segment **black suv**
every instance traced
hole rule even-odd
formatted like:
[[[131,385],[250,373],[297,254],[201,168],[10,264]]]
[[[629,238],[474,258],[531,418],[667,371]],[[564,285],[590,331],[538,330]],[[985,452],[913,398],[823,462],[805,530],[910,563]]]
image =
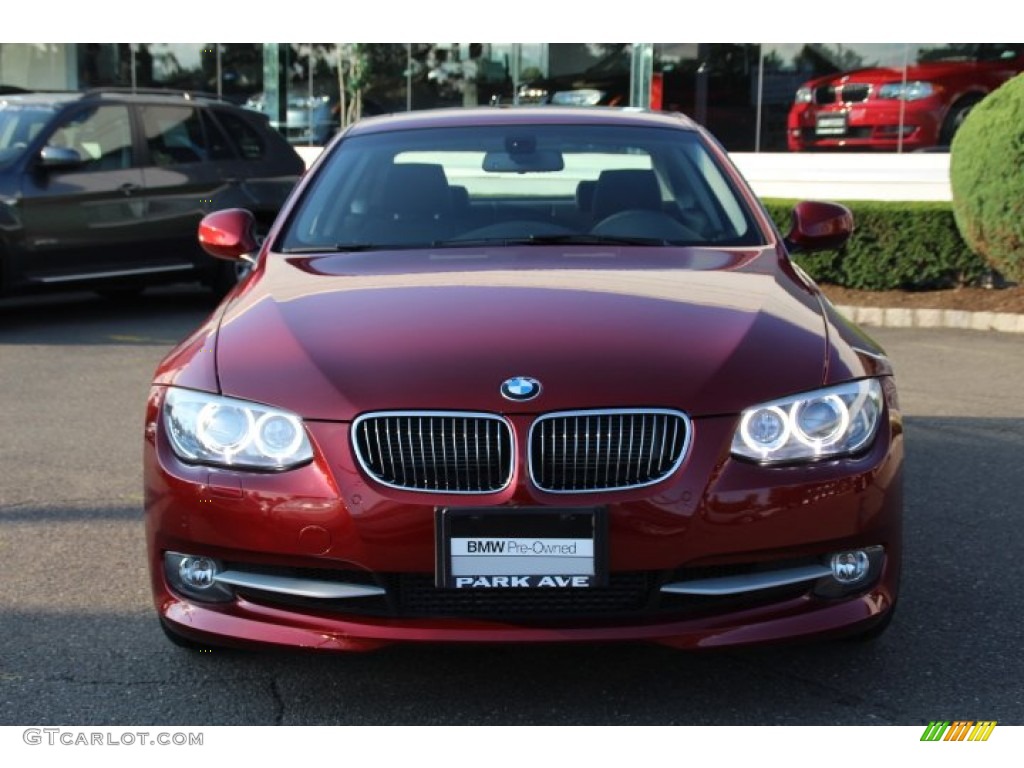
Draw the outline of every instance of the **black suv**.
[[[267,229],[305,167],[303,161],[262,115],[211,98],[179,93],[122,92],[106,90],[81,93],[29,93],[0,95],[0,294],[60,287],[91,288],[107,294],[129,293],[160,282],[202,281],[217,291],[224,291],[236,280],[232,265],[208,258],[199,248],[195,231],[203,215],[222,208],[245,207],[255,212],[260,227]]]

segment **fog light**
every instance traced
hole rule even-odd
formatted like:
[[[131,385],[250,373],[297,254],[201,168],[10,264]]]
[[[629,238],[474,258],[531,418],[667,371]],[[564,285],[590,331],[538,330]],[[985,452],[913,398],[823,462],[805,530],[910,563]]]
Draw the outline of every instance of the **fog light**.
[[[174,591],[203,602],[225,602],[234,599],[233,589],[228,585],[218,582],[216,577],[224,568],[219,561],[211,557],[171,552],[164,552],[164,573],[168,584]]]
[[[838,582],[845,585],[855,584],[866,577],[870,569],[870,560],[867,552],[861,550],[836,553],[831,558],[832,577]]]
[[[193,557],[187,556],[181,559],[178,570],[183,584],[194,589],[207,589],[213,586],[218,569],[215,561],[206,557]]]

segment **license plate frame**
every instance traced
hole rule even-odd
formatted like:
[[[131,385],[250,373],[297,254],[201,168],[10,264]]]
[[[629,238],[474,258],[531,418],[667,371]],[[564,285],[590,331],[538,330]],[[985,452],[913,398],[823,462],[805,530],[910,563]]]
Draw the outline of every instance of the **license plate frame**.
[[[574,508],[437,508],[435,521],[436,555],[435,586],[440,589],[541,589],[548,588],[585,589],[607,586],[607,509],[600,507]]]
[[[830,137],[841,136],[845,136],[848,131],[848,116],[846,112],[824,112],[816,114],[815,133],[818,136]]]

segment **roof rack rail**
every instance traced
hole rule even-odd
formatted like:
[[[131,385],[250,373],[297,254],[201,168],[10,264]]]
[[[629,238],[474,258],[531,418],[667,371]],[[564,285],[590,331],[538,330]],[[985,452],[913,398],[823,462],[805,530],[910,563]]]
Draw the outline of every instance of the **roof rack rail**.
[[[215,93],[171,88],[111,86],[107,87],[96,87],[87,89],[82,92],[86,95],[101,95],[105,93],[118,94],[161,95],[179,95],[186,99],[199,98],[223,101],[222,97]]]

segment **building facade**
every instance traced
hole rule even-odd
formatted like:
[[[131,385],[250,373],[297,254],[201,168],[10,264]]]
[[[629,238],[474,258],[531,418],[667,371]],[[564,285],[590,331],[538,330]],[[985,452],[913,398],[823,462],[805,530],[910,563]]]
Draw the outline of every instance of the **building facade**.
[[[171,88],[211,94],[267,113],[272,123],[296,144],[322,144],[342,125],[364,115],[429,108],[484,104],[541,103],[636,106],[684,112],[706,126],[731,151],[785,151],[789,149],[859,148],[904,151],[926,148],[949,139],[950,123],[993,86],[1024,69],[1024,44],[652,43],[413,43],[373,44],[253,43],[248,44],[92,43],[0,43],[0,90],[75,90],[93,88]]]

